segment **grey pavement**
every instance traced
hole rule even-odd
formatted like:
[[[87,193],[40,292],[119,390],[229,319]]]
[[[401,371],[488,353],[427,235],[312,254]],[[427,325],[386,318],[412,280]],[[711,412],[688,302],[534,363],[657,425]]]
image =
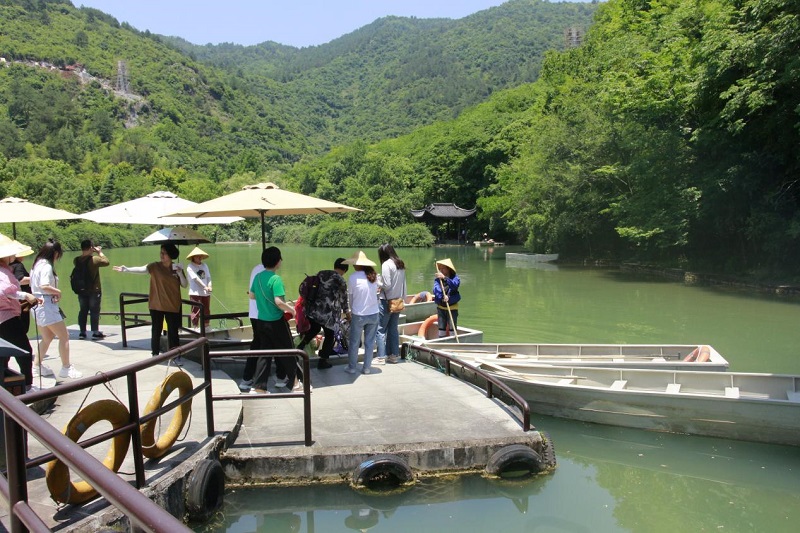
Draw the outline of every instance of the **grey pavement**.
[[[312,358],[311,382],[312,446],[303,446],[303,399],[293,398],[255,398],[242,393],[243,400],[214,402],[215,435],[236,434],[235,441],[220,454],[228,483],[247,484],[290,478],[344,477],[367,456],[377,453],[396,453],[407,459],[412,468],[439,468],[459,470],[465,461],[486,464],[487,454],[505,444],[539,440],[538,432],[524,433],[518,420],[498,400],[486,398],[484,392],[429,367],[412,362],[374,366],[371,375],[351,375],[343,371],[347,357],[333,358],[331,369],[318,370]],[[101,341],[77,340],[77,326],[70,326],[72,363],[86,376],[150,358],[148,327],[129,330],[129,347],[122,348],[119,326],[103,326],[107,337]],[[145,461],[147,483],[158,487],[167,477],[190,473],[193,456],[207,457],[210,440],[206,433],[204,394],[194,397],[188,428],[165,458]],[[44,479],[44,466],[29,470],[29,498],[35,509],[54,529],[70,529],[80,520],[100,512],[106,505],[102,498],[81,506],[57,506],[50,498]],[[96,387],[89,391],[59,396],[54,408],[42,416],[61,430],[82,406],[97,400],[116,396],[127,403],[126,380],[115,380],[110,388]],[[237,384],[244,363],[239,360],[212,363],[213,394],[240,394]],[[140,411],[164,377],[177,368],[159,365],[140,373],[138,380]],[[201,365],[185,358],[182,370],[191,374],[196,386],[202,379]],[[119,474],[125,479],[133,482],[133,460],[130,448]],[[33,437],[29,438],[29,457],[36,457],[47,452]],[[101,461],[109,448],[107,442],[89,449]],[[98,432],[87,431],[84,438],[111,428],[98,423]],[[58,373],[58,358],[45,361]],[[1,526],[8,526],[7,511],[2,509]],[[269,389],[274,393],[287,391],[275,388],[271,377]],[[164,429],[169,423],[170,413],[161,419]],[[49,353],[58,353],[54,341]]]

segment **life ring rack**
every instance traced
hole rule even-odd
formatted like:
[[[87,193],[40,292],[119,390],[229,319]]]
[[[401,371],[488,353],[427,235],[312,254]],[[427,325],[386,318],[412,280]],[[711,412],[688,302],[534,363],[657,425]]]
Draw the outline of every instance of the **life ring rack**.
[[[115,430],[130,423],[130,415],[128,409],[116,400],[103,399],[94,402],[84,407],[67,423],[62,433],[75,442],[85,433],[87,429],[96,423],[102,421],[110,422]],[[98,493],[87,481],[71,482],[69,468],[59,459],[55,459],[46,465],[46,483],[52,499],[58,503],[71,504],[82,504],[94,498]],[[117,472],[121,466],[129,448],[130,438],[129,433],[125,433],[114,436],[108,452],[102,463],[113,472]]]
[[[156,441],[155,432],[158,417],[149,420],[140,426],[142,447],[142,454],[146,457],[152,459],[159,458],[166,454],[177,440],[191,413],[191,399],[178,405],[169,425],[162,435]],[[165,402],[172,392],[177,388],[181,397],[190,394],[193,388],[192,379],[188,373],[180,371],[169,374],[155,390],[151,398],[145,406],[142,416],[146,416],[162,408]]]

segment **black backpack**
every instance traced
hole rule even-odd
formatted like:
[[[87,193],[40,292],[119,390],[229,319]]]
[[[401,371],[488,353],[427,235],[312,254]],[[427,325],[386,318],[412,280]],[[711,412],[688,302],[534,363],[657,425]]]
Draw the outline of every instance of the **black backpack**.
[[[92,261],[92,256],[85,259],[82,257],[78,257],[74,262],[75,265],[70,275],[70,281],[73,292],[77,294],[81,294],[92,288],[94,280],[88,267],[89,261]]]
[[[299,295],[302,296],[305,305],[306,305],[312,302],[316,299],[320,284],[320,278],[318,273],[314,275],[306,275],[305,279],[301,283],[299,287]]]

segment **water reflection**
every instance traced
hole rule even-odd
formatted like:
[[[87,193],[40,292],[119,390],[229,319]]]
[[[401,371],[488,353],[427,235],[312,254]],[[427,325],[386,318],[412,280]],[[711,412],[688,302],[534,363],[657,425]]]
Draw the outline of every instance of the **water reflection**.
[[[346,484],[324,484],[301,487],[269,487],[232,490],[226,493],[224,509],[213,522],[195,530],[199,532],[222,532],[233,533],[287,531],[296,532],[343,531],[348,530],[367,531],[379,525],[382,531],[408,531],[412,529],[431,530],[432,522],[445,521],[434,530],[475,530],[468,525],[475,519],[475,510],[483,521],[494,509],[504,514],[503,523],[524,523],[530,510],[531,500],[546,485],[548,477],[512,482],[488,479],[478,475],[425,478],[412,487],[389,494],[356,491]]]

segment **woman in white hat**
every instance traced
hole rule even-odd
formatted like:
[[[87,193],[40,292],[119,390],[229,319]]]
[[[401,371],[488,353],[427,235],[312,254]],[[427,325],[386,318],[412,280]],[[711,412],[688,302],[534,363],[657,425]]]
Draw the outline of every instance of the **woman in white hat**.
[[[348,343],[348,354],[349,364],[344,368],[346,372],[353,374],[357,373],[358,350],[362,333],[364,334],[364,357],[362,373],[366,375],[370,373],[378,326],[379,312],[377,273],[374,268],[376,263],[368,259],[362,250],[343,262],[354,267],[355,272],[348,277],[348,298],[350,307],[351,319]]]
[[[210,313],[210,306],[212,287],[212,282],[209,266],[202,262],[210,256],[198,247],[195,247],[186,257],[190,262],[187,266],[186,271],[189,284],[188,292],[190,300],[201,303],[204,307],[206,319],[205,326],[208,327],[209,323],[208,316]],[[200,308],[193,306],[190,314],[191,324],[195,327],[199,325]]]
[[[457,327],[458,315],[458,302],[462,299],[459,291],[460,285],[460,279],[457,274],[455,266],[449,258],[436,261],[437,271],[435,275],[434,285],[433,289],[434,299],[437,305],[438,325],[438,337],[446,337],[448,330],[452,336]],[[449,317],[452,316],[452,324]]]
[[[30,293],[22,291],[20,284],[10,267],[15,255],[27,255],[26,251],[32,253],[30,248],[4,236],[0,236],[0,338],[24,350],[27,354],[16,358],[18,365],[25,378],[26,389],[32,385],[32,350],[21,319],[21,311],[20,300],[24,300],[29,304],[34,306],[38,300]],[[0,358],[0,370],[8,367],[8,357]]]

